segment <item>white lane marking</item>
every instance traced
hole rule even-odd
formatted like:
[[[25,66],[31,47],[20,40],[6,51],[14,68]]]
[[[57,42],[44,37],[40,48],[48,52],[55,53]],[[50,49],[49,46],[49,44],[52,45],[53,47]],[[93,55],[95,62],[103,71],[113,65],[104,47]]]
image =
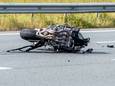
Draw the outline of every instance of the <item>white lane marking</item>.
[[[99,33],[110,32],[115,32],[115,30],[81,30],[81,32],[86,33],[90,33],[95,32],[93,33],[97,32]]]
[[[19,35],[19,33],[15,32],[17,33],[0,33],[0,36],[4,35],[2,36],[7,35],[5,36],[10,35]]]
[[[112,59],[112,61],[115,61],[115,59]]]
[[[97,32],[98,33],[111,32],[115,32],[115,30],[87,30],[83,29],[85,30],[81,30],[81,32],[86,33],[93,33]],[[3,35],[7,35],[5,36],[10,35],[19,35],[19,32],[1,32],[0,35],[2,36]]]
[[[0,70],[10,70],[14,68],[8,67],[0,67]]]
[[[106,44],[111,43],[115,43],[115,41],[101,41],[99,42],[95,42],[98,44]]]

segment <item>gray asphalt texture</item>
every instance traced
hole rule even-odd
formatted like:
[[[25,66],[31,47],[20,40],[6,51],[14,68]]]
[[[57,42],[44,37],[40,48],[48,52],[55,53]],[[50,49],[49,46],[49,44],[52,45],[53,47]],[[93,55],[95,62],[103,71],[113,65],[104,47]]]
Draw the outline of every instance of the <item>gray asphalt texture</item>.
[[[5,52],[6,50],[15,48],[23,46],[29,44],[31,44],[23,40],[18,36],[20,35],[0,35],[0,67],[7,67],[11,69],[0,69],[0,86],[115,86],[115,48],[110,48],[106,47],[108,45],[106,44],[96,44],[96,42],[101,41],[114,41],[115,39],[115,32],[109,32],[95,33],[91,32],[93,33],[84,33],[82,34],[86,37],[90,37],[91,41],[89,45],[86,49],[89,48],[94,48],[94,49],[93,53],[89,54],[68,53],[56,53],[45,50],[39,50],[37,49],[29,53],[21,52],[13,52],[9,53]],[[0,34],[3,33],[7,34],[7,32],[1,32]],[[111,44],[115,45],[114,43]]]

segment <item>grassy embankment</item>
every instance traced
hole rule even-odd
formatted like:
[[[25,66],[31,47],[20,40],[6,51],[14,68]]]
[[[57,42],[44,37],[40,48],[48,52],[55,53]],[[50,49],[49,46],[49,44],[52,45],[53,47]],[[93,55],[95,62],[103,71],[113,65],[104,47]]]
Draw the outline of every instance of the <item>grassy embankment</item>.
[[[50,24],[64,24],[64,20],[65,20],[64,14],[33,14],[33,17],[32,14],[0,14],[0,31],[7,30],[18,30],[22,28],[29,27],[38,27],[36,28],[46,27]],[[65,18],[67,18],[68,24],[75,26],[78,26],[82,28],[86,28],[99,27],[115,27],[115,14],[113,13],[102,13],[98,15],[98,18],[96,13],[91,13],[93,14],[84,13],[86,14],[67,14],[69,15]],[[80,2],[114,2],[114,0],[0,0],[0,2],[73,2],[71,3],[77,2],[75,3]]]

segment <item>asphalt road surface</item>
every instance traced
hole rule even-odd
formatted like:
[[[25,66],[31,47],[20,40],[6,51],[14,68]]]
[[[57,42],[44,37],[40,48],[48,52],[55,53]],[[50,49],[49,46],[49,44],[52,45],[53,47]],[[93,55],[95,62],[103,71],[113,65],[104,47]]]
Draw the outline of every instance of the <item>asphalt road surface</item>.
[[[18,33],[16,32],[0,32],[0,86],[115,86],[115,48],[108,48],[106,45],[111,44],[115,46],[115,30],[87,30],[82,32],[85,37],[90,37],[91,41],[89,45],[86,49],[89,48],[94,48],[94,49],[93,53],[89,54],[68,53],[55,53],[45,50],[39,50],[37,49],[29,53],[19,52],[15,52],[9,53],[5,52],[6,50],[23,46],[29,44],[29,43],[25,41],[20,38]]]

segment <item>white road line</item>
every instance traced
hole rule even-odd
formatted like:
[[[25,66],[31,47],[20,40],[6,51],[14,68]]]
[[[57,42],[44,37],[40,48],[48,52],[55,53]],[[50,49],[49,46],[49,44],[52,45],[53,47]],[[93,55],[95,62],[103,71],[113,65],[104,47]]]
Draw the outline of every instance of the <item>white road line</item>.
[[[97,44],[101,44],[105,43],[106,44],[111,43],[115,43],[115,41],[99,41],[101,42],[96,42]]]
[[[112,59],[112,61],[115,61],[115,59]]]
[[[0,37],[1,36],[7,35],[5,36],[9,35],[7,36],[12,35],[19,35],[19,33],[15,32],[17,33],[0,33]]]
[[[115,32],[115,30],[91,30],[93,29],[89,30],[84,30],[86,29],[80,31],[83,33],[98,33],[111,32]],[[0,32],[0,36],[4,35],[8,36],[6,35],[19,35],[19,32]]]
[[[115,32],[115,30],[81,30],[81,32],[86,33],[96,33],[94,32],[98,33],[111,32]]]
[[[8,67],[0,67],[0,70],[10,70],[14,68]]]

